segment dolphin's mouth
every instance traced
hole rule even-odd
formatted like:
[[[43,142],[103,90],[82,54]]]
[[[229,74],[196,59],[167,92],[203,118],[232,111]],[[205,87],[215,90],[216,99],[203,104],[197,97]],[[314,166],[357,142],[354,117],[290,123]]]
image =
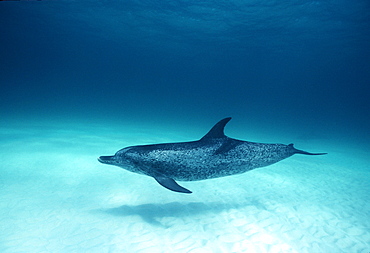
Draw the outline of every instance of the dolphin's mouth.
[[[100,156],[98,159],[98,161],[104,164],[111,164],[115,161],[114,156]]]

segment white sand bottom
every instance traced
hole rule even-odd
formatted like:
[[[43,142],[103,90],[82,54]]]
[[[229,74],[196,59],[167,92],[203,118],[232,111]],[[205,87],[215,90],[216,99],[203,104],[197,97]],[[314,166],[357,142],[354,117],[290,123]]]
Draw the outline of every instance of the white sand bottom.
[[[344,144],[338,146],[334,143],[307,143],[308,151],[324,151],[330,153],[325,156],[312,156],[296,155],[277,164],[239,175],[197,182],[179,182],[194,193],[189,195],[171,192],[162,187],[152,178],[131,173],[116,167],[101,164],[96,160],[99,155],[110,155],[126,145],[197,139],[191,136],[182,140],[184,132],[180,129],[177,138],[152,137],[155,130],[149,133],[132,128],[118,130],[109,127],[76,125],[62,126],[58,124],[46,126],[13,124],[0,128],[0,156],[1,160],[0,195],[0,252],[8,253],[17,252],[131,252],[149,253],[162,252],[216,253],[221,252],[271,252],[326,253],[351,252],[368,253],[370,249],[370,179],[368,150],[354,149]],[[297,148],[306,149],[301,143]]]

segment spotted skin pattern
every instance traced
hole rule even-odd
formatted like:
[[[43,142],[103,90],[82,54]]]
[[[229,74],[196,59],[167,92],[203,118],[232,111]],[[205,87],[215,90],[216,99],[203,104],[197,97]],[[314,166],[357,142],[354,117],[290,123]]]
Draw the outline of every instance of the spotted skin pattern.
[[[101,156],[98,160],[103,163],[107,164],[116,165],[129,171],[154,177],[161,185],[173,191],[191,193],[190,191],[178,185],[174,180],[183,181],[195,181],[221,177],[243,173],[256,168],[268,166],[291,156],[297,153],[309,155],[320,155],[325,153],[310,153],[293,148],[293,144],[286,145],[282,144],[267,144],[244,141],[231,138],[224,135],[224,128],[231,118],[225,118],[217,123],[203,138],[197,141],[177,143],[169,143],[149,145],[144,145],[127,147],[120,150],[113,156]]]

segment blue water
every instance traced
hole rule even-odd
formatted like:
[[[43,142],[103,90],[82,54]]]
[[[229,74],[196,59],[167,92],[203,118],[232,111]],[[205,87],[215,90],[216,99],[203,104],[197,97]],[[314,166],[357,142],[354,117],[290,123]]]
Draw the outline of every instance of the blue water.
[[[370,133],[370,3],[363,1],[69,1],[1,1],[0,6],[0,119],[0,221],[0,252],[175,252],[322,252],[370,252],[370,207],[368,203],[370,188]],[[289,144],[293,142],[297,148],[313,152],[329,152],[325,157],[295,156],[275,165],[232,177],[182,184],[194,192],[190,197],[173,193],[160,187],[153,179],[97,163],[97,156],[111,154],[128,145],[196,140],[204,135],[215,122],[229,116],[234,117],[224,132],[231,137],[252,141]]]

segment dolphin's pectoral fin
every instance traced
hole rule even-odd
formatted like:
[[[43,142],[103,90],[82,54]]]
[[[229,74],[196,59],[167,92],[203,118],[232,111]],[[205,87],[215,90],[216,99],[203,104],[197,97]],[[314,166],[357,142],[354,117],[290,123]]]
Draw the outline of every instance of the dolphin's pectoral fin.
[[[176,181],[170,178],[162,177],[154,177],[157,182],[164,187],[172,191],[183,193],[192,193],[192,192],[185,188],[177,184]]]

